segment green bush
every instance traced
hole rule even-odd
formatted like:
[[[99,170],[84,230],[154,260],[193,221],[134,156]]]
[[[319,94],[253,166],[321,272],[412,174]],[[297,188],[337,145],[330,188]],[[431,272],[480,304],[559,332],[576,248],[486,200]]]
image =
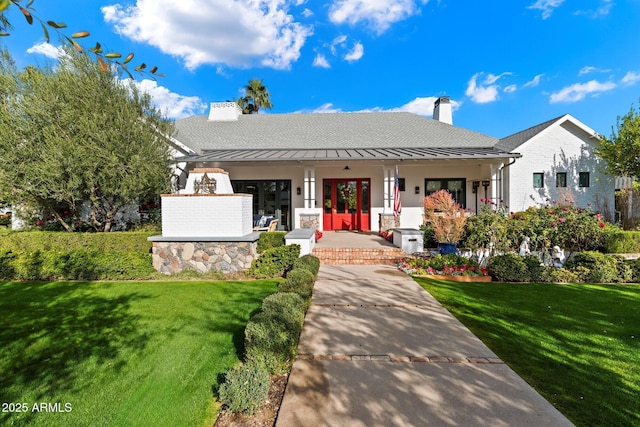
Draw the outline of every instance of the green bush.
[[[564,268],[558,268],[547,266],[542,268],[541,276],[539,281],[543,282],[556,283],[578,283],[581,281],[579,275],[575,272],[571,270]]]
[[[11,226],[12,222],[12,218],[11,213],[6,213],[8,214],[0,214],[0,226],[9,227]]]
[[[111,252],[115,251],[149,253],[151,252],[152,243],[147,240],[154,233],[142,232],[120,232],[98,233],[78,233],[35,231],[13,231],[0,238],[0,249],[7,249],[30,252],[50,250],[57,251],[71,251],[81,250]]]
[[[532,281],[527,266],[522,257],[516,254],[508,253],[506,254],[494,256],[489,259],[488,268],[489,273],[494,280],[500,282],[527,282]]]
[[[552,280],[545,280],[545,273],[549,273],[548,272],[543,265],[541,260],[538,256],[532,255],[527,255],[522,257],[523,262],[526,266],[529,276],[530,281],[535,282],[554,281]]]
[[[252,363],[247,363],[240,366],[227,372],[225,376],[225,382],[220,386],[219,393],[219,398],[222,403],[227,405],[230,411],[236,413],[241,412],[247,414],[252,414],[256,412],[267,398],[270,385],[270,380],[269,373],[263,365]]]
[[[640,259],[634,259],[636,260],[631,260],[626,262],[630,269],[632,273],[632,276],[631,281],[635,283],[640,283]]]
[[[59,251],[50,250],[42,251],[12,251],[0,250],[0,278],[10,280],[127,280],[148,278],[155,274],[150,255],[146,253],[124,252],[104,252],[93,250]]]
[[[274,373],[287,372],[296,356],[299,336],[290,332],[285,323],[278,319],[277,315],[264,313],[258,313],[251,318],[245,329],[245,345],[246,361],[264,365],[270,373]]]
[[[299,258],[294,262],[293,269],[303,268],[309,271],[316,277],[319,271],[320,265],[320,261],[318,257],[308,254],[306,254]]]
[[[640,231],[627,231],[614,227],[607,227],[606,234],[604,251],[607,253],[640,253]]]
[[[434,230],[432,225],[428,223],[419,226],[420,230],[424,232],[423,243],[424,248],[438,248],[438,243],[436,239],[435,240],[435,235]]]
[[[565,269],[576,270],[578,275],[582,278],[584,282],[593,283],[611,283],[620,281],[618,266],[619,261],[614,257],[603,254],[599,252],[591,251],[576,253],[573,258],[564,264]]]
[[[259,237],[257,244],[257,250],[259,254],[271,248],[279,247],[285,245],[285,236],[287,232],[278,232],[262,232]]]
[[[315,277],[309,270],[302,268],[293,269],[287,273],[287,276],[285,281],[279,284],[278,290],[279,292],[290,293],[292,292],[297,294],[308,304],[312,296]]]
[[[305,302],[301,296],[296,293],[290,293],[280,292],[269,296],[263,301],[262,308],[262,313],[273,318],[278,321],[282,322],[290,333],[294,335],[299,335],[302,329],[306,308]]]
[[[283,277],[285,273],[289,271],[298,257],[300,252],[300,245],[295,244],[293,245],[281,246],[268,249],[252,262],[250,269],[245,273],[249,276],[256,278],[270,278]]]

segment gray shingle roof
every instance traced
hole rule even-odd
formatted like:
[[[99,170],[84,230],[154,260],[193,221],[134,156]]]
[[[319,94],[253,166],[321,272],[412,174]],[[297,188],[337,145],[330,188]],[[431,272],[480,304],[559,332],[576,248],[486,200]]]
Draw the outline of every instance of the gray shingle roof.
[[[454,148],[458,149],[481,148],[493,148],[500,141],[496,138],[406,112],[371,112],[365,113],[293,114],[274,114],[242,115],[237,121],[223,122],[209,121],[207,116],[193,116],[175,122],[175,138],[198,153],[209,150],[296,150],[402,148]]]
[[[563,115],[550,120],[501,139],[496,147],[506,151],[511,151],[515,149],[552,125],[565,116]]]

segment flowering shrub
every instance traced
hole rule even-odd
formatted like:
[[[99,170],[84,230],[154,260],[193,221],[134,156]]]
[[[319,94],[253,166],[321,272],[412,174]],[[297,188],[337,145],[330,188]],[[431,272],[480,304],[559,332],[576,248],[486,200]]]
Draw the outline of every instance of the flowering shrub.
[[[465,258],[457,255],[450,254],[444,256],[438,255],[430,259],[414,258],[400,261],[398,268],[407,274],[412,275],[435,275],[458,276],[487,276],[488,272],[485,268],[478,266],[477,262]]]
[[[423,204],[425,215],[425,221],[433,227],[434,236],[439,243],[456,243],[460,241],[464,233],[466,220],[465,211],[453,198],[451,194],[446,190],[440,190],[424,198]]]
[[[470,216],[467,220],[467,226],[463,246],[475,249],[491,249],[499,251],[507,251],[511,250],[519,244],[511,240],[512,238],[508,233],[510,216],[507,211],[508,206],[499,206],[494,202],[489,199],[481,198],[480,201],[483,204],[478,214]]]

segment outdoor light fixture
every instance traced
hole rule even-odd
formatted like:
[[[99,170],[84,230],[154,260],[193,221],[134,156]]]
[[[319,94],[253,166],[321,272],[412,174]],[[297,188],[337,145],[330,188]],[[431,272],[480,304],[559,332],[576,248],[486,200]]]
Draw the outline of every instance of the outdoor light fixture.
[[[482,180],[482,185],[485,189],[490,185],[490,181],[488,180]]]
[[[301,195],[301,187],[297,187],[296,190],[297,195]]]
[[[415,194],[420,194],[420,188],[419,186],[415,186]]]
[[[350,168],[348,165],[344,167],[344,170],[350,170]]]
[[[480,181],[479,180],[475,180],[473,181],[472,182],[472,191],[473,193],[477,193],[477,191],[480,185]]]

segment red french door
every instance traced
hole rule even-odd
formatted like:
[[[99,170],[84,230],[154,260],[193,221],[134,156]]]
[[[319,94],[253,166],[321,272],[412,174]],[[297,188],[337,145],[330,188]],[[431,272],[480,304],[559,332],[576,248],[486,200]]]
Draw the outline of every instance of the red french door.
[[[370,179],[323,179],[323,226],[324,230],[359,230],[366,231],[370,230]]]

